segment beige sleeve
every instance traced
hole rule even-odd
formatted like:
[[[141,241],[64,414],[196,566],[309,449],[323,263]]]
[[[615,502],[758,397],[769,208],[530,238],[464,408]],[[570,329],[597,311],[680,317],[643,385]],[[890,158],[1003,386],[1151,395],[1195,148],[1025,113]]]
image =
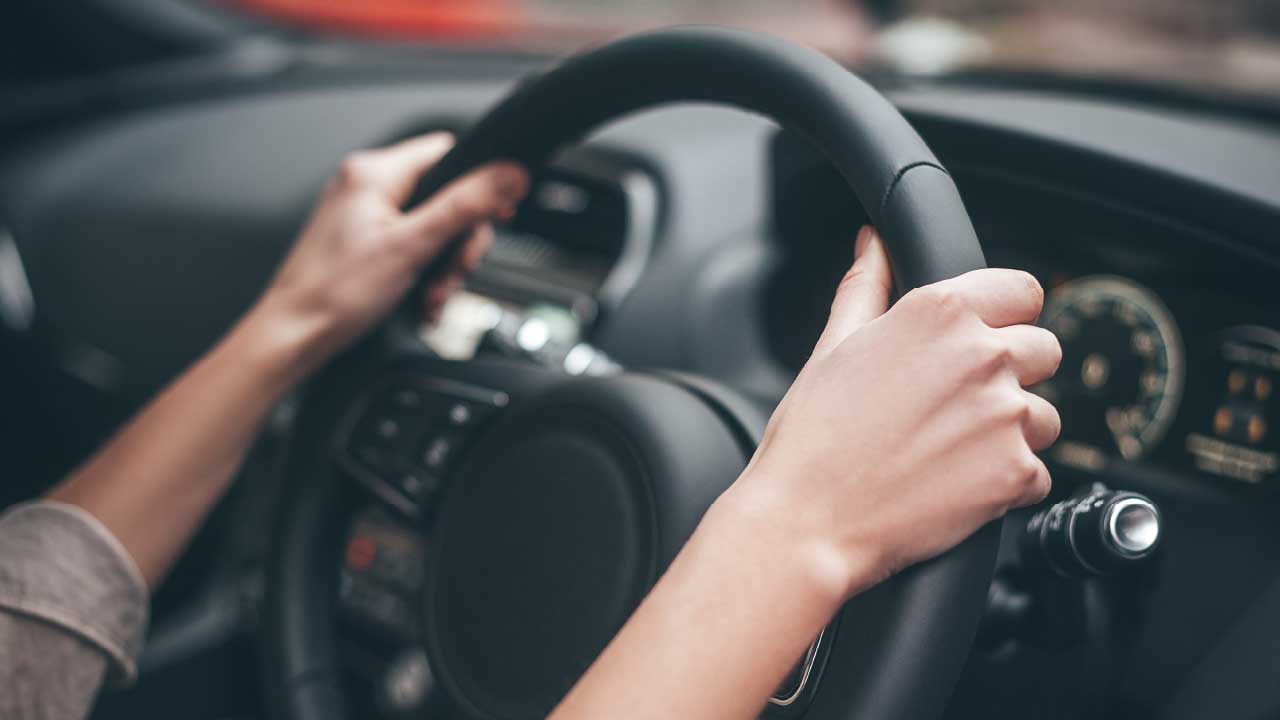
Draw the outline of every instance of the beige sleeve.
[[[129,683],[136,674],[136,660],[145,636],[148,611],[148,592],[142,576],[126,551],[104,526],[79,507],[61,503],[42,501],[15,506],[0,516],[0,718],[19,720],[51,719],[68,720],[86,716],[104,679],[114,683]]]

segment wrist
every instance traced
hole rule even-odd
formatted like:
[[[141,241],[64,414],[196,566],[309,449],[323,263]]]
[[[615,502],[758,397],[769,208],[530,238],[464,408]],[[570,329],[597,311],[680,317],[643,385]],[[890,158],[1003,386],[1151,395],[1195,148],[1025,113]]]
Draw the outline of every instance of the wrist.
[[[834,613],[851,595],[877,582],[874,554],[844,547],[814,519],[813,507],[794,507],[780,494],[774,491],[780,479],[763,477],[760,470],[750,468],[710,509],[699,531],[716,536],[716,542],[736,547],[742,561],[759,564],[797,596],[805,598],[819,611],[828,616]]]
[[[263,298],[240,320],[229,335],[226,342],[238,360],[249,368],[264,384],[264,389],[282,393],[309,374],[319,363],[324,354],[323,347],[326,335],[319,323],[307,321],[275,306],[268,298]]]

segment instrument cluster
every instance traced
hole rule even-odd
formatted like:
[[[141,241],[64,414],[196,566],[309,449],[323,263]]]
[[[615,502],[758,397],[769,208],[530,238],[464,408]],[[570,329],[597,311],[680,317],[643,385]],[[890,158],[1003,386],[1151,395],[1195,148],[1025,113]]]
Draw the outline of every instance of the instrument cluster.
[[[1058,336],[1064,352],[1057,376],[1032,389],[1059,407],[1064,430],[1048,456],[1058,464],[1093,475],[1141,465],[1217,480],[1240,487],[1267,486],[1280,467],[1280,393],[1280,329],[1252,322],[1236,324],[1231,301],[1171,285],[1158,291],[1125,276],[1102,274],[1050,279],[1041,324]]]

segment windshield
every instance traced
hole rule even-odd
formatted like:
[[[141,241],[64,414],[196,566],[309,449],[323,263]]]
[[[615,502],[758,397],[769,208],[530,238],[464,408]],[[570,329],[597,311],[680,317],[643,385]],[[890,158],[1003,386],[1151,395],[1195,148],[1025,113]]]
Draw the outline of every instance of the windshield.
[[[1201,90],[1224,90],[1280,100],[1280,2],[1273,0],[642,0],[246,0],[214,0],[313,32],[351,34],[399,40],[458,43],[537,51],[564,52],[623,33],[677,23],[718,23],[768,31],[811,44],[852,65],[872,62],[909,73],[924,74],[975,69],[1025,71],[1175,85]]]

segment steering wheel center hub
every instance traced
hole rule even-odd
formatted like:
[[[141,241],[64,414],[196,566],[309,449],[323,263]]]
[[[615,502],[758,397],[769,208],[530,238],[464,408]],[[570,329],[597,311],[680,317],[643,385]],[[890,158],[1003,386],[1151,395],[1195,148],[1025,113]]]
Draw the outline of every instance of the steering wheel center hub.
[[[553,413],[553,426],[521,425],[484,442],[476,463],[462,479],[457,495],[448,503],[439,539],[438,584],[428,614],[438,640],[441,665],[448,667],[462,694],[493,716],[520,717],[556,698],[585,668],[642,596],[653,572],[653,515],[645,476],[622,439],[606,427],[594,427],[583,413]]]
[[[434,537],[426,597],[428,647],[436,669],[457,700],[481,717],[505,718],[544,717],[620,628],[707,507],[741,470],[746,458],[727,425],[700,398],[672,384],[650,378],[629,377],[563,383],[515,408],[476,444],[444,498]]]

